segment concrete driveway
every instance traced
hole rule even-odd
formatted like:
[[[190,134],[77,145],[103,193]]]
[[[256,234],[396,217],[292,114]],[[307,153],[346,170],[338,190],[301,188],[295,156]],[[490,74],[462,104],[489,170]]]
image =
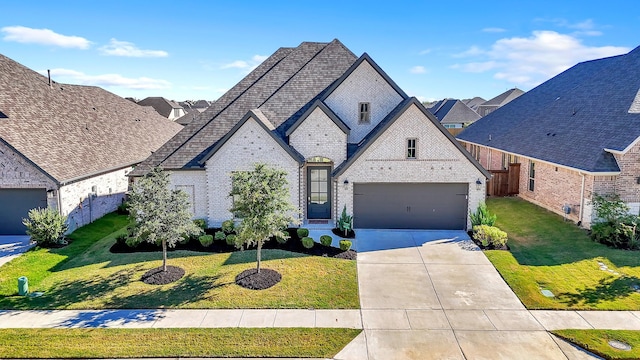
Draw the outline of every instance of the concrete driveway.
[[[484,255],[463,231],[449,231],[359,230],[357,234],[358,276],[364,332],[337,355],[336,359],[569,359],[587,359],[592,357],[546,332],[543,327],[523,305]]]
[[[30,237],[26,235],[2,235],[0,238],[0,267],[19,255],[31,248],[34,244],[30,242]]]

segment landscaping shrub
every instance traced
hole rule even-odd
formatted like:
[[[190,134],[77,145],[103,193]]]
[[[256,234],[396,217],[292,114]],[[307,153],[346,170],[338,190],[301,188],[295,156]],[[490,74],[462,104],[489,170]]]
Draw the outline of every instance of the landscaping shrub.
[[[116,237],[116,243],[121,244],[126,244],[126,239],[127,241],[128,235],[126,234],[121,234]]]
[[[236,239],[236,235],[235,234],[231,234],[226,236],[226,243],[229,245],[234,246],[235,244]]]
[[[204,230],[207,228],[207,224],[205,219],[194,219],[193,222],[195,225],[203,230]]]
[[[308,237],[303,237],[301,240],[302,243],[305,248],[309,249],[313,247],[314,245],[314,241],[312,238]]]
[[[611,195],[603,196],[595,194],[593,200],[594,211],[598,219],[592,223],[591,230],[591,238],[595,241],[612,247],[626,249],[639,249],[640,235],[637,228],[640,223],[640,217],[629,214],[630,207],[620,199],[619,195]]]
[[[43,209],[38,208],[36,209],[31,209],[28,213],[28,219],[23,219],[22,222],[26,227],[26,233],[40,246],[48,246],[60,244],[66,243],[63,239],[64,235],[68,228],[66,221],[67,221],[67,217],[60,214],[57,210],[50,208]]]
[[[227,234],[231,234],[235,233],[235,224],[233,220],[225,220],[227,221],[223,221],[222,224],[221,228],[223,232]]]
[[[211,245],[213,243],[214,237],[211,235],[203,235],[198,238],[198,239],[200,243],[203,247],[207,247]]]
[[[218,240],[223,241],[227,239],[227,235],[222,231],[216,231],[214,235],[215,240]]]
[[[476,212],[471,213],[470,216],[472,226],[485,225],[490,226],[494,226],[497,216],[494,214],[490,214],[485,203],[481,202],[478,206]]]
[[[331,246],[332,242],[332,237],[328,235],[322,235],[320,238],[320,243],[325,246]]]
[[[308,237],[309,233],[309,230],[305,228],[298,228],[297,230],[297,234],[299,238],[301,238]]]
[[[346,205],[344,205],[342,213],[340,219],[338,220],[338,224],[337,224],[340,231],[344,233],[344,236],[347,236],[348,232],[353,229],[352,228],[353,222],[353,217],[347,214],[346,209]]]
[[[477,225],[473,227],[473,236],[476,240],[480,241],[483,246],[487,247],[491,246],[495,248],[502,248],[506,245],[507,239],[507,233],[501,230],[497,227],[485,225]]]
[[[350,249],[352,245],[352,242],[349,240],[343,239],[339,241],[339,246],[342,251],[346,251]]]
[[[120,215],[129,215],[129,203],[127,202],[122,202],[117,208],[117,213]]]
[[[284,237],[276,236],[275,238],[278,244],[285,244],[289,239],[288,237]]]
[[[133,248],[137,247],[141,242],[141,241],[139,238],[135,237],[128,237],[125,242],[128,247]]]

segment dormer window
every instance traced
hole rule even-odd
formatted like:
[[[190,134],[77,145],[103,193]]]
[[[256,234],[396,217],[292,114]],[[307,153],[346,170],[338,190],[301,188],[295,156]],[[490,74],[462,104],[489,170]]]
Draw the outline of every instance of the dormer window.
[[[360,102],[359,105],[359,124],[369,124],[370,122],[370,103],[368,102]]]
[[[406,158],[409,159],[416,159],[417,148],[416,145],[416,139],[414,138],[409,138],[411,139],[407,139]]]

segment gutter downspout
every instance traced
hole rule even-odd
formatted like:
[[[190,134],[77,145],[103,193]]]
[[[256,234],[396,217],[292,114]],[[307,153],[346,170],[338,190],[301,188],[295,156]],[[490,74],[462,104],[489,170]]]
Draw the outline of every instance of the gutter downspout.
[[[579,224],[582,225],[584,209],[584,202],[585,182],[585,174],[581,173],[582,178],[581,185],[581,196],[580,201],[579,220]]]

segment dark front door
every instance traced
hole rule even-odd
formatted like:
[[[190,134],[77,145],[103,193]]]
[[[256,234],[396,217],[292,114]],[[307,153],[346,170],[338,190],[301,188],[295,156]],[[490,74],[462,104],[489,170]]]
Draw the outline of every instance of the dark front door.
[[[331,215],[331,196],[330,177],[331,167],[325,166],[321,166],[317,167],[307,167],[307,219],[330,219]]]

